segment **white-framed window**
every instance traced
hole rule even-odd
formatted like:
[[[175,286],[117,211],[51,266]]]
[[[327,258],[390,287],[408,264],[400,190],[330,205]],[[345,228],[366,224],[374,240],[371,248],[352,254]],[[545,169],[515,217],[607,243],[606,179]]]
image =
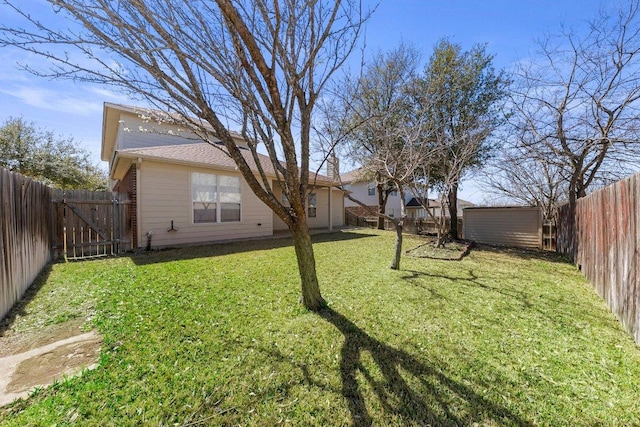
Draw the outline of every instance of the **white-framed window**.
[[[290,207],[290,202],[288,198],[284,192],[283,190],[281,197],[281,201],[284,207]]]
[[[191,181],[192,195],[193,223],[202,223],[239,222],[241,219],[241,182],[239,177],[201,173],[192,173]]]
[[[317,214],[317,209],[316,202],[317,198],[315,193],[310,193],[308,196],[307,204],[308,216],[310,218],[315,218]]]
[[[221,213],[220,217],[222,222],[239,222],[241,219],[241,182],[239,177],[225,176],[221,175],[217,177],[219,181],[220,209]]]
[[[368,188],[368,196],[375,196],[376,192],[376,185],[373,183],[369,183]]]

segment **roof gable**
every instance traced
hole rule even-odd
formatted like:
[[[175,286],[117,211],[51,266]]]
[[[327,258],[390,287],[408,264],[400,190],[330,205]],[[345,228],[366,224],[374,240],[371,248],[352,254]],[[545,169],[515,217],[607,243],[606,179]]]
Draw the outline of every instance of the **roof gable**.
[[[172,126],[176,128],[181,128],[180,124],[183,120],[176,116],[176,123],[171,123],[172,116],[164,112],[141,108],[109,103],[104,103],[103,132],[101,158],[105,161],[110,161],[111,177],[115,179],[121,179],[120,175],[127,172],[130,163],[139,159],[148,159],[160,162],[175,163],[227,170],[239,170],[222,143],[218,140],[212,140],[199,142],[195,140],[187,144],[179,143],[172,145],[165,143],[161,145],[132,148],[116,149],[116,141],[120,124],[124,117],[146,118],[148,116],[162,119],[162,126]],[[244,158],[253,172],[259,172],[255,159],[241,135],[236,132],[230,131],[231,135],[237,143]],[[277,177],[276,168],[269,156],[258,153],[256,157],[266,175],[273,178]],[[335,182],[324,175],[309,173],[310,183],[326,186]],[[166,133],[162,137],[169,137],[182,138],[173,133]],[[286,166],[284,162],[278,161],[281,165]],[[153,127],[153,118],[150,122]]]
[[[182,117],[161,111],[144,108],[104,102],[103,111],[103,125],[101,155],[103,161],[111,161],[116,149],[133,148],[129,147],[116,146],[120,133],[124,131],[128,135],[156,133],[158,140],[158,145],[178,145],[176,137],[182,137],[179,141],[184,144],[191,143],[206,142],[201,136],[194,133]],[[215,132],[206,122],[201,125],[206,131],[210,143],[220,141],[214,136]],[[229,131],[236,144],[241,147],[246,147],[247,143],[238,132]],[[122,141],[129,141],[128,137]],[[168,141],[160,142],[169,139]]]

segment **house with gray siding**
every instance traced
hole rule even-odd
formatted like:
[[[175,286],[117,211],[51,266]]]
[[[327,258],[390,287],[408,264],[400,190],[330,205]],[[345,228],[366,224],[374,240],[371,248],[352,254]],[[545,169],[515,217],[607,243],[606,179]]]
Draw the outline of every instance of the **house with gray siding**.
[[[344,189],[350,192],[351,197],[363,203],[367,206],[377,211],[378,205],[378,195],[375,181],[368,178],[364,169],[360,168],[340,175],[340,180]],[[399,216],[401,205],[403,202],[397,191],[392,191],[389,196],[385,208],[385,214],[391,216]],[[345,197],[344,204],[345,208],[357,208],[361,206]]]

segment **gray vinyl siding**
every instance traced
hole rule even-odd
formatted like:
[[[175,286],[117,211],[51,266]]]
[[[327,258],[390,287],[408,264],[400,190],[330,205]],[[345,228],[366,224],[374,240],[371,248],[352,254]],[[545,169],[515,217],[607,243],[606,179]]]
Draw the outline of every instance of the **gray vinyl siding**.
[[[513,208],[468,208],[463,210],[464,239],[474,241],[478,243],[514,247],[542,249],[542,209],[532,207],[515,207]]]
[[[202,139],[190,132],[186,131],[181,131],[177,127],[145,120],[133,115],[121,114],[121,118],[116,139],[116,150],[133,149],[149,147],[177,145],[182,144],[201,143]]]
[[[378,204],[377,188],[375,194],[370,196],[368,193],[369,186],[375,184],[367,182],[357,182],[355,183],[349,184],[348,188],[351,193],[351,197],[363,203],[368,206],[377,206]],[[400,215],[402,201],[399,194],[395,194],[389,195],[385,208],[385,214],[389,215],[398,216]],[[362,206],[344,197],[344,207],[355,207]]]

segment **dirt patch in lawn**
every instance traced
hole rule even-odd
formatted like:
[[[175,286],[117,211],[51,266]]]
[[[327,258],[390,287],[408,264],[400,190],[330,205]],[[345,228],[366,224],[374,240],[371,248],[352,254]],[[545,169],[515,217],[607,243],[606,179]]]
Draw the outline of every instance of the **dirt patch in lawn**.
[[[81,328],[86,323],[82,320],[72,320],[64,323],[18,333],[8,330],[0,338],[0,407],[7,404],[18,398],[25,397],[35,388],[47,386],[55,380],[61,379],[65,376],[73,376],[85,369],[96,367],[102,338],[94,331],[86,331]]]
[[[443,247],[435,247],[435,238],[429,238],[425,242],[414,248],[406,251],[406,254],[412,256],[420,258],[425,258],[443,260],[461,260],[469,253],[472,247],[472,243],[470,242],[460,241],[446,242]]]
[[[26,331],[17,332],[11,329],[6,330],[0,338],[0,357],[22,353],[32,349],[44,346],[64,339],[82,334],[87,331],[82,328],[87,322],[83,319],[75,319],[62,323],[53,325],[49,325],[45,327],[31,329]]]

